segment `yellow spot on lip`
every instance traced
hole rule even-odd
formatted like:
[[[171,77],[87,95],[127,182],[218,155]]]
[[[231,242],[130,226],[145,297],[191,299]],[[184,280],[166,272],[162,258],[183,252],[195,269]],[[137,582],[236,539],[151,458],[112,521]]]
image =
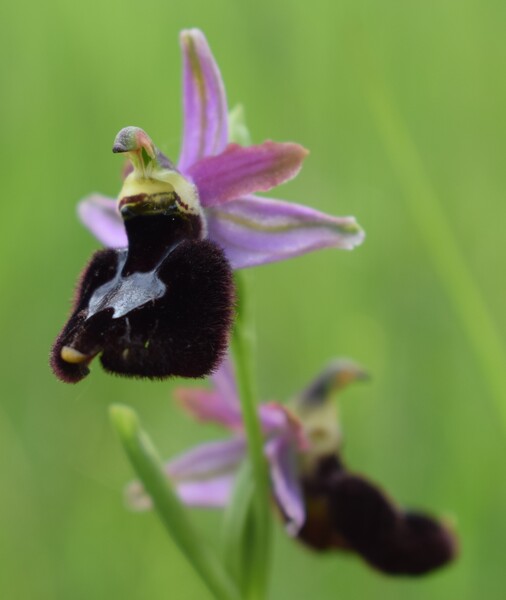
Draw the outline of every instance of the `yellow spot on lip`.
[[[88,361],[91,356],[84,354],[73,348],[68,346],[63,346],[60,353],[62,360],[68,363],[73,364],[79,364]]]

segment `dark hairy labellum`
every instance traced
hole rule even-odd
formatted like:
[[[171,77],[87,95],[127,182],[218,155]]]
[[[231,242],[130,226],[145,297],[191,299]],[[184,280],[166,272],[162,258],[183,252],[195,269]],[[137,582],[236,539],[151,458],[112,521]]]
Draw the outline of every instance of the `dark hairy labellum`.
[[[425,514],[402,510],[377,487],[360,476],[348,472],[336,456],[328,456],[320,459],[315,468],[302,481],[307,514],[306,521],[299,534],[299,540],[314,549],[322,551],[336,549],[352,551],[362,556],[371,566],[391,575],[421,575],[445,565],[454,558],[457,552],[457,543],[454,535],[444,524]]]
[[[88,374],[88,364],[97,354],[106,371],[125,376],[159,378],[175,376],[202,377],[212,372],[218,365],[226,350],[233,313],[234,292],[231,269],[221,249],[214,243],[201,237],[201,216],[182,212],[178,208],[181,202],[177,195],[168,199],[162,211],[150,209],[160,205],[160,199],[141,194],[137,197],[130,197],[121,209],[129,241],[128,249],[104,250],[95,253],[82,275],[78,286],[71,316],[53,346],[51,364],[57,377],[65,382],[76,383]]]

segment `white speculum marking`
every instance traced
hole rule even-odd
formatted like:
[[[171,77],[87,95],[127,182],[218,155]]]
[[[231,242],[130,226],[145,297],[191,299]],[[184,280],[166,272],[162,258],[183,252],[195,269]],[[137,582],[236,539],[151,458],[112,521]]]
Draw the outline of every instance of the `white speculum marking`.
[[[159,278],[155,270],[147,272],[137,272],[125,277],[120,274],[126,259],[126,253],[120,258],[114,278],[99,287],[93,294],[89,302],[87,319],[99,312],[108,308],[114,308],[113,318],[119,318],[140,307],[163,296],[166,291],[166,286]]]

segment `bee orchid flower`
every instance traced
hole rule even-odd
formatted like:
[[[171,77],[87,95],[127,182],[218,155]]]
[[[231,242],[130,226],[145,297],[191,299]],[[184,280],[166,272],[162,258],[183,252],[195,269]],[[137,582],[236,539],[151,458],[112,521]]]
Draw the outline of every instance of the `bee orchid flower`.
[[[51,355],[51,365],[56,376],[63,381],[75,384],[89,373],[88,366],[97,354],[106,371],[124,376],[162,378],[174,376],[203,377],[216,370],[226,350],[233,317],[234,292],[231,270],[283,259],[326,246],[351,249],[363,240],[363,232],[352,217],[332,217],[304,206],[256,196],[294,177],[299,171],[307,151],[298,144],[267,141],[260,145],[244,147],[229,143],[227,104],[222,78],[204,36],[199,30],[188,30],[181,33],[184,69],[184,133],[181,153],[177,166],[164,156],[144,131],[137,127],[125,127],[116,137],[112,152],[126,155],[130,162],[124,172],[123,186],[117,200],[94,194],[80,202],[79,211],[82,220],[107,248],[94,254],[78,285],[71,315],[55,343]]]
[[[342,458],[342,437],[333,396],[349,383],[366,377],[364,370],[349,360],[337,359],[286,406],[275,403],[259,405],[259,415],[264,437],[264,450],[269,466],[272,494],[289,534],[311,549],[318,551],[345,551],[355,553],[376,569],[391,575],[421,575],[443,566],[455,557],[457,550],[456,536],[445,523],[425,513],[402,509],[379,487],[362,476],[349,471]],[[225,507],[230,500],[237,471],[246,455],[246,443],[231,364],[227,359],[213,378],[214,389],[180,389],[175,393],[182,406],[200,421],[218,423],[233,432],[231,439],[203,444],[175,458],[166,464],[166,472],[185,504],[200,507]],[[151,500],[137,481],[127,487],[127,500],[134,509],[145,510],[151,507]]]

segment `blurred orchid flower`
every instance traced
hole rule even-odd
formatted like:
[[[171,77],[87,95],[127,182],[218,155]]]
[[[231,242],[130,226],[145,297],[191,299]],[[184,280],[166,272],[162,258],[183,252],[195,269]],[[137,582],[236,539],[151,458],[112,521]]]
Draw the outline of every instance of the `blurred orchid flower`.
[[[341,458],[342,438],[333,396],[350,382],[366,378],[364,370],[350,360],[336,359],[286,407],[273,403],[259,405],[259,416],[264,436],[264,451],[268,462],[273,495],[289,534],[316,551],[343,550],[357,553],[373,567],[391,575],[420,575],[442,566],[454,558],[457,550],[456,537],[446,525],[425,514],[402,510],[378,487],[362,477],[348,471]],[[213,378],[214,388],[210,390],[182,388],[175,394],[184,408],[200,421],[218,423],[233,432],[232,439],[203,444],[175,458],[165,465],[167,475],[186,504],[199,507],[225,507],[230,500],[237,470],[246,456],[246,441],[242,424],[236,386],[231,365],[228,358]],[[130,506],[138,511],[151,508],[151,500],[137,481],[127,487],[127,499]]]
[[[229,131],[227,101],[220,72],[203,33],[196,29],[182,31],[184,131],[177,172],[194,185],[192,193],[202,208],[207,236],[220,246],[234,269],[248,267],[285,259],[324,247],[351,249],[363,241],[364,233],[353,217],[333,217],[304,206],[253,195],[257,192],[265,192],[295,177],[308,151],[298,144],[267,141],[259,145],[244,147],[229,143]],[[80,202],[78,212],[83,222],[104,245],[114,248],[124,248],[127,244],[127,238],[116,200],[94,193]],[[169,162],[157,149],[162,161]],[[132,170],[128,168],[123,172],[126,177]]]
[[[228,504],[233,487],[237,470],[247,454],[247,445],[231,360],[227,357],[219,369],[212,377],[215,389],[179,388],[175,394],[177,401],[198,421],[216,423],[229,429],[234,435],[230,440],[205,443],[174,459],[166,465],[167,475],[175,484],[182,500],[188,505],[204,507],[223,507]],[[301,489],[298,479],[297,456],[307,448],[307,442],[300,423],[288,409],[278,403],[269,403],[259,406],[259,417],[265,440],[264,449],[269,462],[270,474],[276,497],[283,508],[289,531],[296,533],[304,523],[305,515]],[[143,510],[151,507],[151,501],[139,484],[135,482],[128,487],[128,501],[133,508]]]

